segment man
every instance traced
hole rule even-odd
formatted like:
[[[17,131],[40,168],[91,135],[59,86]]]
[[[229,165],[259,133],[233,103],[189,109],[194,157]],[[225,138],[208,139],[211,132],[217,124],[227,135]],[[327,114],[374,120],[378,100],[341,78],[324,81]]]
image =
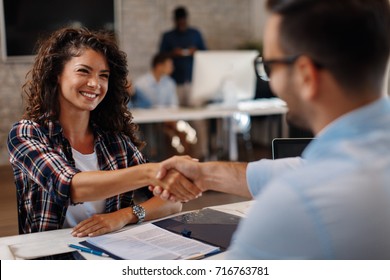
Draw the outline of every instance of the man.
[[[171,57],[166,54],[160,54],[155,55],[152,60],[151,67],[152,65],[151,71],[138,78],[135,82],[136,95],[136,99],[148,100],[149,107],[178,107],[178,101],[176,93],[176,85],[173,79],[169,76],[173,70],[173,63]]]
[[[167,53],[173,57],[174,65],[174,70],[172,74],[173,79],[175,80],[178,86],[179,101],[182,106],[188,105],[188,93],[189,84],[192,80],[193,56],[196,50],[205,50],[206,48],[204,41],[200,32],[196,29],[188,26],[188,11],[183,7],[177,7],[174,11],[174,22],[175,26],[174,29],[163,34],[160,46],[160,52]]]
[[[178,106],[178,100],[176,92],[176,83],[169,75],[172,73],[174,68],[172,58],[167,54],[163,53],[159,53],[153,56],[151,63],[151,70],[137,79],[134,84],[135,88],[135,92],[132,104],[128,107],[143,108],[174,108]],[[176,153],[176,146],[184,147],[183,146],[183,137],[181,132],[177,131],[176,126],[176,122],[165,122],[161,124],[143,124],[141,130],[145,133],[148,144],[145,150],[150,160],[159,161]],[[173,148],[171,144],[173,136],[180,140],[178,144]]]
[[[163,34],[160,45],[160,52],[167,53],[172,56],[174,63],[174,70],[172,74],[172,77],[177,84],[177,93],[180,106],[189,106],[189,97],[192,78],[193,60],[194,53],[198,50],[206,50],[206,46],[200,31],[188,26],[188,13],[186,7],[178,6],[173,13],[174,25],[175,25],[174,29]],[[199,120],[197,121],[191,121],[190,124],[196,131],[196,136],[197,140],[192,155],[201,158],[206,158],[209,156],[208,149],[208,122],[203,120]]]
[[[188,158],[176,157],[165,162],[160,177],[169,169],[176,168],[196,184],[199,189],[180,189],[170,188],[163,191],[162,196],[187,200],[198,196],[200,191],[211,189],[255,198],[255,202],[247,217],[239,226],[228,254],[228,258],[248,259],[390,259],[390,101],[382,92],[390,46],[390,9],[388,0],[289,0],[268,0],[268,8],[271,13],[266,25],[264,40],[264,58],[257,63],[263,66],[275,94],[287,102],[289,109],[287,117],[290,122],[313,131],[316,137],[304,152],[303,159],[266,160],[250,163],[199,163]],[[161,188],[154,188],[154,194],[161,194]]]

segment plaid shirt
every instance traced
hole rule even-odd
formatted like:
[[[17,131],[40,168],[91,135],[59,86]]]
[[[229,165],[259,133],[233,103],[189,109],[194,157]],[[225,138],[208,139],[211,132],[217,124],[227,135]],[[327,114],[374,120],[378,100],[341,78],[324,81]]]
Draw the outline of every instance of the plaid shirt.
[[[27,233],[51,230],[62,228],[68,207],[71,203],[70,192],[70,186],[73,176],[81,170],[75,169],[75,162],[72,156],[71,146],[63,134],[62,128],[58,122],[49,122],[47,127],[29,120],[22,120],[14,125],[9,134],[8,141],[8,147],[10,155],[10,160],[13,170],[17,192],[19,229],[19,233]],[[128,137],[122,134],[105,133],[94,126],[95,142],[95,149],[98,159],[99,170],[115,170],[141,164],[146,162],[144,158]],[[106,199],[105,213],[113,212],[133,205],[133,192],[129,192]]]

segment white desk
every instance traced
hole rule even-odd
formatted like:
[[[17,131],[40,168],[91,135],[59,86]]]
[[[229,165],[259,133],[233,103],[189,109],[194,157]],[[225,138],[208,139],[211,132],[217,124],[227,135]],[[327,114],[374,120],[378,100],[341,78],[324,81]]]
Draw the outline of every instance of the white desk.
[[[226,107],[219,104],[198,108],[169,108],[147,109],[131,109],[134,118],[134,122],[140,124],[183,120],[187,121],[220,118],[227,119],[230,123],[233,119],[234,114],[239,113],[246,113],[252,116],[258,116],[281,115],[285,114],[288,110],[284,102],[277,98],[271,98],[269,99],[262,99],[240,102],[234,107]],[[236,161],[238,157],[237,139],[232,125],[228,125],[229,157],[230,161]],[[285,130],[285,125],[282,119],[282,134]]]
[[[30,259],[36,257],[74,251],[74,249],[68,247],[68,243],[76,244],[88,238],[79,238],[71,236],[71,228],[58,230],[28,234],[5,237],[0,238],[0,259],[4,260],[9,259]],[[236,203],[217,206],[211,208],[240,216],[245,216],[246,213],[252,202],[250,201]],[[82,255],[87,259],[107,259],[107,258],[81,252]],[[223,253],[211,257],[211,259],[219,259],[223,258]],[[131,227],[135,227],[140,225],[132,225],[125,228]],[[181,212],[176,215],[182,214]]]

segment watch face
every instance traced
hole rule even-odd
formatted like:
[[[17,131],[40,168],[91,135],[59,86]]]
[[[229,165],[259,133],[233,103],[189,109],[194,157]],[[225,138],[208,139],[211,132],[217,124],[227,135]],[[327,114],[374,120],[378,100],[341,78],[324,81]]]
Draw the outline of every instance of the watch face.
[[[133,208],[133,212],[138,218],[138,223],[140,223],[144,220],[145,216],[145,210],[142,206],[138,205],[134,205]]]

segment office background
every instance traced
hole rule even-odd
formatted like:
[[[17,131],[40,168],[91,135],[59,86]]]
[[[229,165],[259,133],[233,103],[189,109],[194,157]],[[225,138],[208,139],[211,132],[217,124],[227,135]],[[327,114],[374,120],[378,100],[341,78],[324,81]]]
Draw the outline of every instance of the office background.
[[[119,14],[119,32],[118,37],[121,48],[127,53],[131,79],[135,79],[149,69],[150,59],[157,52],[162,32],[173,28],[172,11],[176,6],[183,5],[187,7],[190,13],[189,24],[201,30],[209,49],[222,50],[236,49],[246,43],[261,40],[263,27],[265,19],[265,13],[263,7],[265,0],[199,0],[195,1],[187,0],[117,0],[118,5],[115,12]],[[0,237],[17,233],[16,196],[11,169],[8,162],[8,154],[6,146],[6,139],[12,124],[21,118],[23,106],[21,96],[21,89],[27,72],[31,67],[33,63],[6,63],[0,60],[0,190],[0,203],[1,207],[0,224]],[[210,195],[208,203],[215,202],[215,198]],[[219,201],[229,202],[230,196],[222,200],[218,197]],[[190,204],[187,208],[191,208]]]
[[[172,10],[179,5],[183,5],[187,7],[190,13],[190,25],[200,29],[209,49],[218,50],[236,49],[249,42],[257,42],[261,40],[266,14],[264,8],[264,0],[199,0],[195,1],[189,0],[118,0],[118,7],[120,32],[118,38],[122,49],[127,53],[131,79],[134,79],[149,69],[150,59],[157,50],[161,34],[173,26],[172,17]],[[21,118],[22,110],[21,87],[27,72],[31,67],[31,63],[5,63],[0,60],[0,190],[0,203],[1,207],[0,228],[0,236],[16,234],[16,206],[12,175],[8,161],[8,155],[6,145],[6,139],[12,124]],[[385,82],[390,84],[388,77]]]
[[[187,0],[120,0],[116,11],[119,15],[119,42],[123,50],[127,53],[131,79],[135,78],[149,69],[150,59],[158,49],[161,33],[173,27],[172,12],[176,6],[183,5],[188,8],[190,15],[189,21],[191,25],[201,30],[209,49],[235,49],[248,42],[261,40],[265,15],[263,7],[265,0],[199,0],[195,1]],[[6,146],[6,138],[12,124],[21,118],[22,111],[21,88],[26,74],[32,65],[28,63],[5,63],[0,61],[0,165],[8,164],[8,156]],[[93,6],[90,11],[93,12]]]
[[[187,0],[117,0],[117,10],[120,33],[118,37],[122,49],[127,53],[130,71],[130,78],[134,79],[148,70],[151,56],[157,51],[161,34],[173,26],[172,17],[172,10],[179,5],[183,5],[187,7],[190,13],[190,25],[197,27],[201,30],[209,49],[221,50],[236,49],[249,42],[257,42],[261,41],[266,14],[264,7],[265,0],[199,0],[195,1]],[[6,147],[6,139],[11,125],[21,118],[22,110],[21,87],[27,72],[31,67],[31,63],[5,63],[0,60],[0,166],[8,164],[8,155]],[[390,79],[387,77],[388,84],[390,84]]]

